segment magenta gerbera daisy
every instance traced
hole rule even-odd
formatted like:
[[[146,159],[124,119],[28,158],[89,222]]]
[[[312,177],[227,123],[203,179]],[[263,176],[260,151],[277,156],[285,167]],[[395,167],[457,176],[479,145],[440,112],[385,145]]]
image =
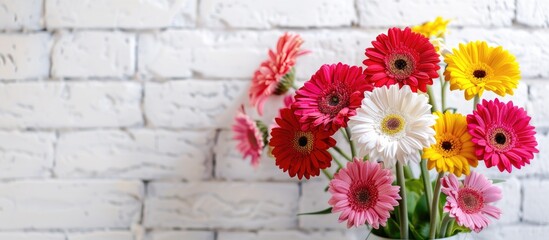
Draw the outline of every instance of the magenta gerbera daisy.
[[[404,85],[409,85],[413,92],[417,92],[418,89],[423,92],[427,92],[427,85],[433,85],[432,79],[439,76],[437,72],[440,68],[438,64],[440,61],[439,56],[429,39],[418,33],[414,33],[408,28],[403,29],[397,28],[390,28],[387,35],[383,34],[378,35],[375,41],[372,42],[373,48],[367,48],[365,53],[367,58],[362,62],[367,66],[364,72],[368,81],[373,83],[377,87],[398,84],[402,87]]]
[[[296,114],[300,116],[300,122],[304,124],[304,127],[314,127],[321,126],[326,130],[331,130],[335,131],[341,127],[346,127],[350,116],[354,116],[364,97],[364,91],[371,91],[373,87],[365,81],[365,77],[362,73],[362,68],[339,63],[331,65],[323,65],[296,93],[296,101],[293,105],[296,109]]]
[[[448,212],[450,217],[454,217],[460,226],[464,226],[476,232],[480,232],[484,228],[490,223],[488,216],[499,219],[501,212],[499,208],[489,204],[502,199],[501,189],[493,185],[491,181],[487,179],[482,175],[475,172],[470,172],[472,173],[465,178],[463,186],[453,174],[448,175],[442,179],[442,191],[447,197],[446,203],[444,207],[444,212]]]
[[[538,153],[535,128],[530,123],[531,117],[529,117],[524,109],[513,105],[512,101],[504,103],[496,99],[491,101],[483,100],[482,104],[478,104],[476,110],[471,114],[467,116],[468,130],[472,136],[472,140],[475,145],[475,153],[478,158],[484,160],[486,167],[490,167],[497,166],[500,172],[506,171],[511,172],[513,166],[518,169],[530,163],[534,156],[534,153]]]
[[[387,220],[390,216],[390,212],[397,206],[400,199],[399,192],[399,186],[391,186],[394,178],[389,169],[381,169],[380,164],[373,161],[362,161],[355,158],[353,162],[347,163],[347,166],[335,174],[329,185],[329,191],[332,195],[328,202],[332,207],[332,213],[341,212],[339,219],[340,222],[347,220],[347,227],[358,226],[366,223],[376,229],[386,225]]]
[[[261,156],[262,150],[266,144],[265,142],[266,138],[262,132],[260,128],[265,126],[258,121],[254,121],[245,113],[243,105],[237,113],[233,127],[233,132],[234,134],[233,139],[237,141],[237,150],[242,154],[244,158],[250,157],[252,166],[257,167]],[[266,129],[263,130],[266,132]]]

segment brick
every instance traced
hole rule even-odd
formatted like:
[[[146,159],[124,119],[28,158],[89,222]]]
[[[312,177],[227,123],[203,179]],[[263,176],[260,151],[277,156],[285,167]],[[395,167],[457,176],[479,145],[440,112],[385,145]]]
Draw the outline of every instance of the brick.
[[[0,240],[54,240],[67,240],[64,234],[60,233],[36,232],[0,232]]]
[[[118,28],[141,29],[172,27],[191,27],[195,26],[196,18],[196,0],[159,1],[149,0],[141,1],[109,0],[77,1],[67,0],[46,0],[46,20],[48,29],[57,28]]]
[[[323,210],[329,207],[328,201],[331,197],[330,193],[324,191],[328,185],[328,181],[319,181],[315,182],[310,181],[302,183],[302,195],[299,204],[299,212],[301,213],[314,212]],[[309,230],[329,229],[346,230],[346,223],[339,223],[338,220],[340,213],[331,213],[324,215],[303,215],[299,216],[299,228]]]
[[[204,0],[200,2],[200,22],[205,26],[215,28],[252,28],[261,29],[277,27],[326,27],[349,26],[356,21],[356,13],[354,7],[354,1],[350,0],[344,0],[336,2],[325,0],[313,0],[297,1],[286,0],[273,2],[266,0]]]
[[[4,99],[0,103],[0,128],[64,128],[79,127],[83,128],[96,127],[117,127],[143,125],[140,107],[141,93],[141,87],[138,83],[126,82],[73,82],[69,83],[59,82],[44,82],[28,83],[12,83],[0,84],[0,99]]]
[[[52,52],[52,75],[55,77],[78,78],[93,78],[122,77],[128,77],[134,74],[135,70],[135,45],[136,47],[135,35],[130,33],[97,31],[81,31],[72,33],[66,32],[62,32],[58,34]]]
[[[344,231],[317,231],[311,232],[289,231],[288,230],[282,231],[260,231],[256,233],[242,232],[220,232],[218,236],[218,240],[277,240],[281,239],[304,240],[310,239],[321,240],[332,240],[336,239],[345,240],[349,240],[364,239],[368,235],[368,231],[365,227],[360,229],[355,229]]]
[[[442,16],[453,20],[451,24],[454,26],[510,26],[514,18],[515,5],[513,0],[487,0],[483,1],[469,0],[458,1],[444,0],[423,0],[411,2],[412,1],[386,0],[358,0],[357,5],[360,17],[359,25],[363,27],[387,27],[411,25],[419,24],[433,19],[437,16]]]
[[[549,127],[549,114],[547,111],[547,106],[549,103],[549,97],[546,92],[549,91],[549,85],[547,84],[547,80],[540,80],[536,81],[529,81],[529,90],[531,102],[529,104],[529,114],[532,118],[531,123],[538,128]]]
[[[108,178],[169,179],[200,180],[211,176],[211,163],[212,155],[211,150],[214,143],[215,131],[195,131],[189,130],[176,132],[160,130],[131,129],[126,131],[112,130],[96,130],[62,133],[57,144],[55,175],[64,178],[78,177],[95,178]]]
[[[0,34],[0,42],[3,42],[0,46],[0,80],[14,80],[27,79],[46,78],[49,74],[50,62],[49,58],[51,45],[50,36],[48,33],[40,33],[18,34],[12,33],[14,34]]]
[[[42,19],[43,0],[20,0],[16,1],[10,0],[0,0],[0,29],[5,30],[36,30],[41,29],[43,24]]]
[[[67,234],[66,240],[137,240],[140,238],[135,238],[134,233],[133,233],[129,231],[98,231],[94,232],[72,233]]]
[[[145,204],[144,225],[149,228],[173,228],[177,227],[192,228],[239,229],[275,229],[294,228],[297,224],[296,212],[299,192],[297,184],[293,183],[240,183],[212,182],[186,183],[154,182],[148,185],[148,194]]]
[[[6,179],[17,178],[47,177],[51,176],[51,171],[53,167],[54,159],[54,143],[56,138],[54,133],[44,132],[36,132],[0,131],[0,162],[0,178]]]
[[[518,239],[539,240],[543,240],[547,238],[547,231],[549,231],[549,225],[541,226],[522,224],[517,224],[513,225],[490,226],[478,234],[466,234],[475,239],[482,240],[505,239]]]
[[[501,218],[497,220],[492,220],[498,224],[504,224],[517,223],[520,221],[521,213],[521,183],[517,178],[513,177],[505,180],[506,182],[495,184],[502,189],[502,194],[503,198],[494,204],[494,205],[502,210],[502,214]]]
[[[549,196],[549,181],[545,180],[524,180],[523,183],[523,201],[522,205],[523,211],[523,220],[536,223],[540,223],[544,224],[549,223],[549,219],[547,217],[549,214],[549,206],[547,206],[544,196]]]
[[[144,188],[142,182],[132,181],[111,180],[97,181],[81,180],[73,181],[61,180],[4,182],[0,184],[0,209],[0,219],[3,223],[0,230],[33,229],[80,229],[103,228],[127,228],[139,221],[141,210],[141,202],[144,196]]]
[[[235,115],[240,102],[246,97],[244,91],[248,88],[246,83],[239,81],[222,81],[200,80],[185,80],[183,81],[174,81],[163,83],[146,83],[145,88],[145,100],[144,104],[147,120],[153,126],[158,127],[181,128],[205,129],[212,128],[229,128]]]
[[[184,239],[195,240],[213,240],[215,239],[214,234],[214,232],[199,231],[154,231],[149,233],[148,233],[144,240],[180,240]]]
[[[517,3],[517,14],[516,18],[518,23],[524,24],[528,26],[535,27],[545,27],[543,28],[549,27],[549,14],[546,13],[549,12],[549,2],[542,0],[517,0],[516,5]]]

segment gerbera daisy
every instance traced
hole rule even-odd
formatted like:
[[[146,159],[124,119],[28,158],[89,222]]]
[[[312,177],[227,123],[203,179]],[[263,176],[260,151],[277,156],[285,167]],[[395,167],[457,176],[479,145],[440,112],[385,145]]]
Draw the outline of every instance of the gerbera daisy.
[[[436,130],[436,143],[432,145],[428,148],[424,149],[423,158],[428,160],[427,166],[429,170],[435,168],[439,172],[451,172],[459,177],[462,173],[468,175],[470,172],[470,166],[476,167],[479,164],[474,152],[474,144],[471,140],[471,136],[467,131],[467,126],[466,117],[460,114],[454,114],[447,110],[444,114],[437,112],[434,113],[438,118],[433,128]]]
[[[331,133],[314,128],[306,130],[302,130],[301,125],[293,110],[288,108],[280,110],[281,117],[276,119],[278,126],[272,129],[271,134],[271,139],[269,145],[273,147],[272,153],[276,160],[276,165],[285,172],[288,171],[291,178],[297,175],[300,180],[303,176],[308,179],[312,176],[318,176],[320,173],[320,169],[324,169],[330,167],[332,158],[330,154],[327,150],[335,145],[336,141],[330,137]]]
[[[459,89],[464,90],[465,99],[469,100],[476,95],[481,96],[485,89],[496,93],[501,96],[508,94],[513,95],[513,90],[517,88],[520,77],[519,66],[514,55],[505,50],[501,46],[495,47],[489,47],[485,41],[476,41],[458,45],[460,49],[453,49],[453,53],[445,55],[445,60],[447,67],[444,73],[446,81],[450,81],[450,89],[453,90]]]
[[[435,116],[431,114],[431,107],[426,96],[411,91],[410,87],[406,86],[400,87],[396,85],[391,85],[393,86],[376,88],[371,92],[365,92],[365,97],[362,102],[361,108],[357,109],[357,115],[353,116],[349,122],[351,129],[353,140],[357,141],[361,156],[369,155],[372,160],[384,161],[387,167],[391,167],[395,164],[397,160],[406,165],[411,160],[415,162],[419,162],[419,156],[418,151],[430,145],[435,142],[434,136],[435,132],[432,126],[435,122]]]
[[[237,140],[237,148],[240,153],[245,157],[243,158],[251,157],[251,162],[252,166],[257,167],[261,156],[262,150],[266,144],[266,139],[267,130],[264,125],[259,121],[254,121],[245,113],[243,105],[242,105],[235,118],[235,122],[233,126],[233,131],[234,135],[232,139]]]
[[[377,87],[397,84],[402,87],[404,85],[409,85],[413,92],[421,91],[427,92],[427,85],[433,85],[433,79],[439,76],[437,72],[441,67],[437,64],[441,61],[434,47],[426,37],[418,33],[414,33],[408,27],[403,30],[396,28],[392,28],[388,30],[388,35],[384,34],[377,35],[376,41],[372,41],[373,48],[367,48],[365,52],[367,59],[362,62],[367,66],[364,72],[366,75],[366,80],[373,83]]]
[[[339,222],[347,221],[347,227],[357,226],[367,223],[377,230],[380,226],[385,226],[391,212],[398,204],[397,200],[401,199],[399,195],[399,186],[391,186],[394,178],[390,170],[381,168],[380,164],[370,161],[361,161],[355,158],[353,162],[347,163],[347,166],[339,171],[330,182],[328,190],[332,195],[329,201],[333,213],[341,212],[339,218]]]
[[[472,137],[472,142],[475,143],[476,155],[479,159],[484,159],[485,165],[489,167],[497,166],[501,172],[505,171],[512,172],[512,166],[519,169],[526,164],[530,164],[530,160],[534,157],[533,153],[538,153],[535,128],[530,123],[530,118],[524,109],[514,106],[512,102],[504,103],[495,98],[495,101],[489,101],[483,100],[482,104],[477,105],[477,109],[471,114],[467,116],[468,129]]]
[[[249,92],[250,102],[253,106],[256,106],[260,115],[262,115],[264,103],[268,97],[274,94],[279,95],[286,93],[288,89],[292,86],[295,76],[294,66],[297,57],[310,52],[299,49],[303,43],[302,38],[297,34],[286,33],[278,39],[276,51],[269,50],[269,59],[261,63],[260,67],[255,71]]]
[[[335,131],[341,127],[346,127],[350,116],[354,116],[364,96],[364,91],[372,91],[372,86],[365,81],[365,77],[362,73],[362,68],[339,63],[331,65],[323,65],[296,93],[296,101],[293,105],[296,109],[296,113],[300,118],[300,122],[304,123],[304,127],[313,127],[322,126],[326,130],[331,130]]]
[[[501,214],[501,209],[489,204],[500,200],[502,197],[501,190],[497,187],[493,185],[491,181],[486,179],[483,175],[473,172],[465,178],[463,186],[455,176],[451,174],[443,178],[441,191],[447,196],[444,208],[444,212],[448,212],[450,217],[454,217],[460,226],[464,226],[478,233],[490,223],[488,215],[498,220]]]
[[[450,20],[451,19],[445,19],[439,16],[432,21],[424,22],[423,24],[414,26],[412,27],[412,31],[423,35],[428,38],[434,37],[435,38],[443,38],[447,32],[447,25],[449,24]]]

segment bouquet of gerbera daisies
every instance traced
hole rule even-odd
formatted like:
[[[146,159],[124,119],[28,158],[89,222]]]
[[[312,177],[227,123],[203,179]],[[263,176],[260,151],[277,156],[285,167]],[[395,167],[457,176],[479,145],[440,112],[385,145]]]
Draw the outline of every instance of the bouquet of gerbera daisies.
[[[367,225],[377,237],[393,239],[430,239],[450,237],[462,232],[480,231],[488,225],[491,218],[499,219],[501,211],[492,204],[502,198],[501,190],[489,179],[472,169],[482,160],[487,168],[496,167],[501,172],[519,169],[529,163],[538,151],[534,128],[525,110],[509,102],[481,100],[485,89],[500,96],[511,95],[518,84],[520,73],[515,57],[501,46],[493,47],[482,41],[460,44],[458,48],[448,51],[443,44],[448,20],[438,19],[412,28],[390,28],[387,34],[380,34],[365,51],[365,68],[338,63],[322,65],[301,88],[295,87],[295,62],[298,57],[309,52],[301,49],[303,41],[299,35],[286,33],[279,39],[276,50],[269,50],[269,59],[262,63],[254,75],[250,91],[250,102],[262,115],[265,101],[273,95],[286,95],[283,108],[271,126],[259,121],[254,121],[242,110],[238,113],[234,127],[235,137],[239,142],[238,149],[246,157],[251,157],[253,165],[257,165],[264,148],[276,159],[275,164],[290,176],[307,179],[324,174],[330,181],[326,189],[331,195],[327,208],[310,214],[338,213],[340,222],[346,222],[349,228]],[[473,100],[474,111],[465,116],[456,112],[456,108],[446,106],[445,97],[449,85],[451,90],[462,90],[466,100]],[[333,137],[339,130],[349,145],[348,151],[338,147]],[[440,80],[441,100],[436,102],[432,88],[434,78]],[[437,177],[431,180],[430,170],[437,171]],[[419,176],[413,174],[412,168],[418,169]],[[337,167],[331,168],[333,162]]]

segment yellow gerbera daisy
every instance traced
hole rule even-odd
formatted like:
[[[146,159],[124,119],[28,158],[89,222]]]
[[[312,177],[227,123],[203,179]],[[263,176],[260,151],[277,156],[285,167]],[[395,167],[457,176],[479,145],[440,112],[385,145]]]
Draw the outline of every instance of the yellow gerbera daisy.
[[[447,32],[447,25],[448,25],[450,21],[449,19],[445,19],[439,16],[432,21],[430,21],[426,22],[420,25],[413,26],[412,29],[413,32],[419,33],[423,35],[428,38],[434,37],[437,38],[443,38],[444,36]]]
[[[464,90],[465,97],[468,101],[476,95],[482,96],[485,89],[496,93],[501,96],[508,94],[513,95],[513,90],[517,88],[520,77],[519,66],[514,55],[505,50],[501,46],[495,47],[489,47],[485,41],[476,41],[458,45],[460,49],[453,49],[453,53],[444,55],[447,67],[444,73],[446,80],[450,82],[450,89],[453,90],[459,89]]]
[[[475,155],[474,143],[471,141],[472,137],[467,130],[467,126],[466,117],[460,114],[451,113],[448,111],[443,114],[439,112],[434,113],[438,118],[435,125],[432,127],[436,130],[435,140],[436,138],[436,143],[425,149],[422,157],[428,161],[427,165],[429,170],[430,169],[436,168],[438,172],[450,172],[459,177],[462,173],[466,175],[470,174],[470,166],[476,167],[478,165],[478,161]]]

